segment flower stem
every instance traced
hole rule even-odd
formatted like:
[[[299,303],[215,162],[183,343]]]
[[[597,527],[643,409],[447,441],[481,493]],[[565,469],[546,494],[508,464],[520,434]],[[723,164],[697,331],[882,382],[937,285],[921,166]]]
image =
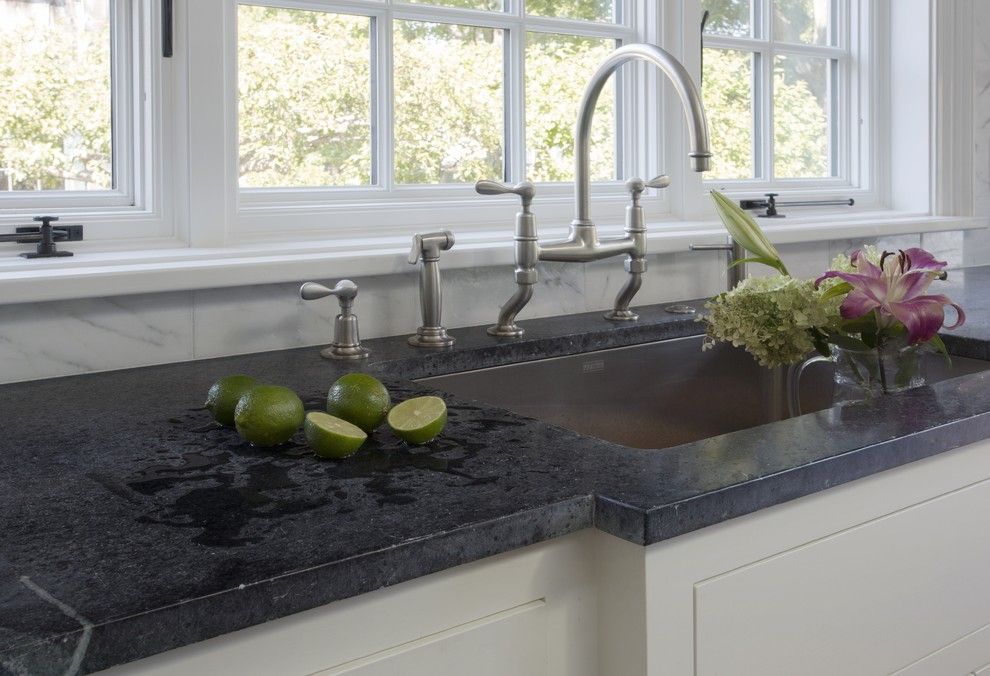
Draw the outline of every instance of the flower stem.
[[[876,350],[878,359],[878,368],[882,391],[884,393],[888,392],[886,368],[885,369],[884,356],[884,342],[882,338],[878,337]]]

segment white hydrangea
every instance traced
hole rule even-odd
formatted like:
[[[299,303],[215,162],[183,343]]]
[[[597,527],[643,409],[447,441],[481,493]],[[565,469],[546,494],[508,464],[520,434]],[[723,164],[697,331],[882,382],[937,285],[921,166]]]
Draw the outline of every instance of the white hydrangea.
[[[821,301],[822,290],[815,288],[813,280],[796,279],[786,275],[748,278],[731,291],[717,296],[706,304],[709,315],[702,318],[707,324],[705,350],[713,347],[717,342],[724,341],[745,349],[763,366],[772,367],[799,362],[815,349],[811,331],[832,329],[839,319],[838,300]]]

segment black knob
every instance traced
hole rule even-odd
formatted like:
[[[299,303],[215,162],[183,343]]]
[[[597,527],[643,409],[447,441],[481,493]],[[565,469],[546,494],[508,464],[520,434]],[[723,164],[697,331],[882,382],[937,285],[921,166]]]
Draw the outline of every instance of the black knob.
[[[42,223],[42,227],[49,226],[52,222],[60,220],[58,217],[48,216],[38,216],[33,218],[33,221]]]

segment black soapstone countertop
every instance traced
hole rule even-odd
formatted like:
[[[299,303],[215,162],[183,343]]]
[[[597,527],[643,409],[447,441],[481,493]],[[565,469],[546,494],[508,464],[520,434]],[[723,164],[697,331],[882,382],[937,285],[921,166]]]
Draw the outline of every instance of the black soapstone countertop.
[[[296,389],[310,410],[321,409],[328,386],[350,366],[321,359],[314,347],[0,386],[0,673],[91,672],[592,526],[630,541],[647,545],[990,436],[990,373],[968,375],[867,404],[852,404],[660,451],[629,449],[449,396],[449,425],[439,440],[412,449],[380,429],[357,455],[343,461],[318,461],[297,441],[277,450],[252,449],[231,430],[218,428],[200,405],[210,384],[223,375],[242,373]],[[696,334],[702,329],[691,317],[672,315],[659,306],[642,309],[639,323],[610,323],[598,313],[525,321],[526,337],[495,341],[481,327],[450,331],[459,340],[453,350],[434,352],[409,348],[403,336],[367,341],[373,357],[362,367],[384,379],[396,400],[431,391],[411,378]],[[990,267],[954,272],[944,290],[966,308],[970,321],[945,339],[954,354],[990,360]]]

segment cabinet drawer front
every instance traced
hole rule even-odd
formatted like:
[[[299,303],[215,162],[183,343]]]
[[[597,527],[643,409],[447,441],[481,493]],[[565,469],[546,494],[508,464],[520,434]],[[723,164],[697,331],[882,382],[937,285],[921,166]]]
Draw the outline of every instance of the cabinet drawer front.
[[[990,623],[990,484],[984,481],[705,581],[695,585],[696,635],[696,665],[698,674],[874,674],[895,672],[953,643]]]
[[[317,676],[460,676],[467,673],[476,676],[543,676],[547,670],[547,631],[544,601],[539,600],[430,636],[321,672]]]

